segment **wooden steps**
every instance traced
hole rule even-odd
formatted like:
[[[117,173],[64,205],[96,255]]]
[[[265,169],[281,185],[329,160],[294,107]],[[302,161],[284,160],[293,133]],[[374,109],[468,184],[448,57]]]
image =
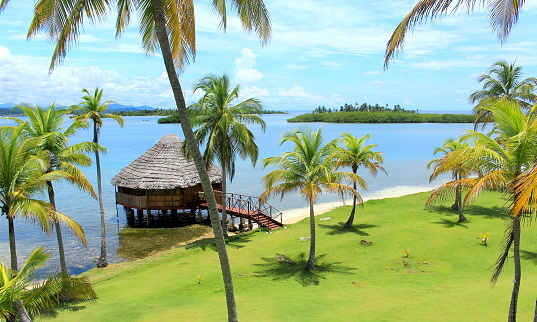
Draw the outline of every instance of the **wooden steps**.
[[[252,220],[260,226],[264,227],[270,230],[272,230],[283,227],[283,223],[280,222],[265,214],[261,213],[258,211],[253,211],[240,208],[236,207],[232,207],[228,206],[226,209],[227,214],[234,216]],[[218,204],[217,205],[218,211],[222,211],[222,205]],[[204,203],[200,206],[206,209],[208,204]]]

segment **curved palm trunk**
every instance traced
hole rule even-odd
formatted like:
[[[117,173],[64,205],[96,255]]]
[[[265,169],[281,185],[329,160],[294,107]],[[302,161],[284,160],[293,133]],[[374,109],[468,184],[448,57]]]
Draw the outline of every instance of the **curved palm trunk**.
[[[315,226],[314,209],[314,205],[313,201],[310,201],[310,251],[308,260],[305,267],[305,270],[308,271],[312,270],[314,268],[315,252]]]
[[[346,223],[344,225],[345,228],[350,228],[352,225],[354,220],[356,208],[357,198],[356,196],[353,196],[353,204],[350,216]],[[357,185],[356,182],[353,182],[353,189],[355,190],[357,189]],[[357,173],[355,172],[354,172],[355,174]]]
[[[96,148],[95,154],[97,174],[98,190],[98,198],[100,210],[101,226],[101,250],[99,259],[97,263],[97,267],[108,267],[107,256],[106,234],[105,219],[105,213],[103,200],[102,193],[102,183],[100,161],[100,155],[98,150]],[[94,137],[93,141],[97,146],[99,135],[99,128],[96,122],[94,120]]]
[[[218,254],[224,282],[227,303],[228,317],[228,321],[238,321],[231,270],[225,244],[222,228],[219,222],[219,217],[213,189],[201,154],[193,133],[187,113],[187,110],[178,76],[174,67],[170,44],[167,35],[162,0],[151,0],[154,15],[156,32],[166,68],[167,73],[174,96],[185,140],[190,151],[199,175],[202,186],[204,191],[215,239]]]
[[[222,179],[223,177],[222,184],[222,218],[221,222],[224,238],[228,238],[228,234],[227,213],[227,179],[226,174],[227,176],[225,165],[222,165]]]
[[[458,210],[460,206],[462,197],[462,187],[457,187],[455,190],[455,200],[453,205],[451,206],[452,210]]]
[[[517,305],[520,285],[521,277],[520,247],[520,220],[519,216],[512,218],[513,250],[513,255],[515,274],[511,300],[509,312],[508,321],[512,322],[516,321]]]
[[[58,247],[60,263],[61,271],[65,274],[67,274],[67,267],[65,257],[65,253],[62,234],[60,225],[54,216],[54,224],[56,232]],[[52,182],[47,181],[47,186],[49,198],[49,202],[54,210],[56,210],[55,199],[55,194],[53,188]]]

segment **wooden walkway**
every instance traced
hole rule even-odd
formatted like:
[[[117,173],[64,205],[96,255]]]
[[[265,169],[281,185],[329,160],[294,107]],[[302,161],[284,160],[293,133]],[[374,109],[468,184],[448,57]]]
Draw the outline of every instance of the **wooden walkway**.
[[[226,197],[227,204],[226,209],[226,213],[232,216],[239,217],[254,221],[259,225],[268,229],[271,230],[283,227],[282,219],[282,213],[277,209],[266,203],[262,203],[259,199],[260,198],[236,194],[230,193]],[[217,191],[215,191],[217,199],[217,207],[219,211],[222,211],[221,199],[221,192],[219,196]],[[202,202],[201,207],[207,209],[207,204]]]

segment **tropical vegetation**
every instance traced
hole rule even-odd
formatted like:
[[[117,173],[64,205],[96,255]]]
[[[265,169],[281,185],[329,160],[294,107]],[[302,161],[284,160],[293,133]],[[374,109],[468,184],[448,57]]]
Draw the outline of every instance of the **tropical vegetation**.
[[[49,153],[50,161],[50,165],[46,172],[50,172],[54,170],[60,170],[68,174],[66,180],[82,190],[86,191],[96,198],[93,188],[82,171],[76,165],[87,166],[91,165],[91,159],[85,154],[94,150],[94,144],[87,142],[82,142],[68,147],[68,138],[73,135],[81,128],[85,128],[90,124],[82,121],[74,121],[66,130],[61,127],[68,110],[56,108],[54,104],[45,109],[27,104],[17,106],[23,111],[28,120],[27,122],[17,118],[10,118],[15,121],[24,129],[25,135],[34,138],[43,138],[43,144],[41,148]],[[61,270],[67,275],[67,267],[60,223],[53,214],[52,219],[56,233]],[[49,198],[49,202],[53,210],[56,210],[55,192],[52,181],[47,181],[46,184]]]
[[[83,101],[77,105],[72,106],[73,109],[81,111],[84,113],[75,118],[75,121],[85,121],[92,120],[93,126],[93,139],[96,168],[97,173],[98,193],[98,199],[100,211],[101,225],[101,244],[100,255],[97,263],[97,267],[104,267],[108,266],[106,250],[106,237],[105,214],[102,192],[102,181],[100,157],[100,152],[103,148],[99,148],[99,143],[100,129],[103,125],[103,118],[110,118],[122,126],[124,125],[124,119],[120,116],[106,113],[107,106],[114,101],[110,101],[101,102],[102,100],[103,90],[96,88],[93,94],[86,89],[81,90],[87,95],[82,96]]]
[[[385,107],[378,104],[372,105],[365,103],[360,104],[358,103],[353,104],[345,103],[338,108],[340,109],[334,109],[328,108],[328,109],[324,106],[320,106],[314,109],[312,113],[322,113],[345,112],[389,112],[419,114],[417,110],[407,110],[403,108],[398,104],[394,105],[392,110],[387,103]]]
[[[483,124],[491,121],[491,116],[487,109],[480,108],[484,105],[488,104],[492,101],[500,99],[508,99],[513,101],[519,105],[523,109],[528,110],[533,104],[537,102],[537,96],[534,92],[537,87],[537,79],[533,77],[527,78],[521,80],[522,70],[522,66],[515,66],[515,63],[508,63],[504,60],[499,60],[491,66],[488,73],[479,76],[478,81],[483,84],[483,89],[474,92],[469,96],[468,100],[475,105],[473,112],[477,117],[476,121],[483,121]]]
[[[465,139],[456,140],[452,138],[448,138],[443,142],[443,146],[435,148],[433,154],[442,153],[443,157],[431,160],[426,166],[429,170],[432,166],[434,170],[430,177],[431,182],[446,172],[450,172],[452,176],[452,179],[456,181],[469,177],[472,173],[472,168],[468,168],[468,166],[457,160],[452,160],[459,157],[456,151],[462,150],[468,148],[471,144]],[[451,208],[458,211],[459,221],[466,221],[466,217],[464,215],[464,205],[462,197],[463,185],[454,185],[455,200]],[[432,202],[435,199],[431,199]]]
[[[48,276],[44,279],[38,279],[36,271],[44,265],[49,256],[45,251],[43,246],[34,250],[18,272],[11,270],[0,263],[0,315],[7,321],[15,321],[16,317],[20,317],[21,309],[24,308],[30,316],[24,316],[21,320],[25,319],[31,322],[31,316],[35,316],[41,313],[49,312],[54,309],[68,305],[68,302],[86,300],[92,300],[96,298],[96,294],[93,289],[87,278],[70,277],[62,272]]]
[[[380,171],[387,173],[382,166],[383,158],[383,154],[380,152],[371,150],[378,145],[373,144],[365,145],[365,141],[371,138],[370,133],[361,138],[358,138],[347,132],[345,132],[340,137],[340,145],[337,150],[336,155],[338,167],[350,167],[352,172],[356,175],[359,168],[362,167],[369,171],[370,174],[374,176]],[[344,225],[344,227],[349,228],[352,226],[355,215],[357,201],[363,204],[362,198],[357,191],[357,184],[358,182],[363,189],[367,189],[366,181],[361,178],[357,181],[353,181],[353,188],[356,192],[353,196],[353,206],[349,218]]]
[[[490,136],[474,131],[469,131],[461,138],[473,141],[475,145],[450,152],[440,164],[435,168],[435,172],[440,173],[456,170],[475,174],[475,176],[460,179],[449,182],[441,186],[431,194],[427,204],[436,198],[444,198],[458,189],[468,189],[465,199],[466,203],[485,189],[492,189],[509,192],[513,200],[519,200],[518,191],[511,187],[515,179],[534,164],[537,153],[537,104],[533,107],[527,115],[521,110],[519,104],[509,99],[505,98],[482,105],[481,109],[486,109],[494,117],[494,126]],[[512,247],[515,266],[515,273],[509,315],[509,320],[515,320],[517,307],[518,296],[521,280],[520,253],[520,228],[522,213],[514,213],[511,219],[511,224],[506,228],[505,239],[505,246],[497,262],[496,268],[491,281],[495,282],[502,270],[510,252]]]
[[[401,112],[333,112],[329,113],[309,113],[296,116],[287,120],[289,122],[317,122],[340,123],[474,123],[476,120],[476,116],[472,115],[456,114],[416,114]]]
[[[203,77],[194,84],[193,91],[201,90],[203,95],[198,102],[189,107],[189,117],[192,127],[196,129],[194,133],[197,143],[205,146],[203,158],[208,168],[215,160],[220,164],[222,172],[222,194],[221,198],[222,212],[222,229],[227,237],[227,216],[226,212],[227,206],[227,177],[231,182],[234,178],[236,159],[237,155],[243,159],[250,159],[255,167],[259,149],[255,142],[254,134],[249,130],[248,125],[258,125],[265,131],[265,122],[257,115],[262,109],[262,103],[258,99],[250,98],[240,102],[235,101],[239,99],[240,89],[239,84],[233,87],[228,76],[225,74],[221,76],[211,75]]]
[[[321,128],[314,132],[307,127],[283,133],[281,144],[289,142],[294,144],[293,151],[285,152],[280,156],[263,159],[263,167],[273,166],[277,169],[262,177],[266,190],[261,196],[261,200],[265,200],[272,195],[278,195],[282,198],[292,192],[297,192],[307,200],[309,205],[310,231],[310,245],[309,256],[304,268],[307,272],[314,269],[316,250],[316,232],[314,204],[323,190],[340,193],[350,193],[356,197],[360,197],[357,191],[342,182],[358,182],[362,187],[366,186],[363,179],[354,173],[345,171],[333,171],[339,165],[336,163],[337,141],[335,140],[323,145],[323,138]]]
[[[50,152],[43,149],[44,143],[44,137],[27,137],[24,126],[16,127],[0,127],[0,202],[2,210],[2,215],[8,219],[8,228],[11,269],[17,273],[18,267],[14,220],[16,216],[21,216],[26,219],[38,224],[46,233],[50,232],[51,222],[56,221],[66,227],[85,244],[85,238],[81,226],[68,217],[56,211],[45,201],[33,198],[37,194],[45,191],[48,183],[62,178],[73,180],[69,174],[61,170],[50,171],[51,167]]]

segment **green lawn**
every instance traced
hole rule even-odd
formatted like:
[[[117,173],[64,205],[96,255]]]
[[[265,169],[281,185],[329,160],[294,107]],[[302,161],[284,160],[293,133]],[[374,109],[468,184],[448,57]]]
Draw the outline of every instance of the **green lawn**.
[[[300,254],[308,252],[309,241],[299,241],[300,237],[309,236],[308,220],[268,233],[256,232],[228,241],[228,248],[234,279],[240,321],[505,321],[507,316],[513,276],[511,259],[494,289],[489,284],[493,264],[499,254],[506,220],[500,209],[506,203],[498,193],[485,193],[466,212],[469,222],[457,224],[457,214],[446,205],[423,210],[428,192],[398,198],[368,201],[363,210],[359,208],[354,228],[348,230],[341,227],[351,208],[341,208],[317,217],[318,236],[317,243],[318,265],[316,271],[309,273],[302,270],[304,260]],[[57,319],[71,321],[224,321],[226,317],[225,297],[216,253],[213,246],[205,240],[191,245],[162,252],[142,260],[115,265],[102,269],[94,269],[84,274],[91,279],[99,297],[94,303],[84,303],[72,310],[58,313]],[[519,321],[532,321],[537,293],[537,229],[531,226],[522,228],[522,284],[519,302]],[[491,233],[488,247],[480,246],[479,233]],[[276,259],[279,253],[297,264],[292,264]],[[367,247],[359,242],[363,239],[373,244]],[[404,250],[410,250],[409,259],[405,258]],[[198,275],[203,280],[198,285]]]

